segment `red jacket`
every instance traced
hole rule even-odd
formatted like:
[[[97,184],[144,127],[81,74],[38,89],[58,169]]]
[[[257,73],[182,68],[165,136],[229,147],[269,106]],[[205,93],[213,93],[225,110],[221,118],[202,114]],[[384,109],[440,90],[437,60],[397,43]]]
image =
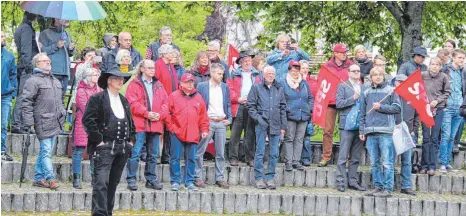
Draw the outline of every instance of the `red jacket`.
[[[335,57],[332,57],[328,62],[323,65],[325,67],[331,72],[335,74],[336,76],[340,78],[343,83],[349,79],[348,70],[351,65],[355,64],[356,63],[352,62],[348,57],[345,61],[341,66],[337,66],[335,62]],[[335,105],[336,103],[336,95],[334,95],[329,101],[329,105]]]
[[[306,78],[306,81],[309,85],[311,89],[311,92],[315,99],[315,97],[316,93],[318,89],[318,87],[317,76],[312,75],[308,75]]]
[[[76,101],[76,118],[74,128],[74,138],[73,136],[74,145],[77,146],[86,147],[88,140],[88,136],[83,127],[82,118],[88,101],[91,96],[98,92],[103,90],[96,85],[92,87],[87,85],[82,79],[77,86]]]
[[[206,105],[201,95],[196,91],[190,95],[184,94],[180,89],[169,95],[167,102],[168,106],[169,114],[166,119],[166,123],[168,130],[176,135],[179,140],[183,142],[194,143],[198,144],[200,139],[200,133],[209,133],[209,119],[207,115]]]
[[[233,72],[230,78],[227,80],[227,84],[229,88],[230,92],[231,107],[232,113],[232,118],[236,117],[239,105],[238,99],[239,99],[241,95],[242,79],[241,70],[236,70],[238,71]],[[262,82],[262,74],[257,71],[254,69],[252,72],[253,79],[253,84]]]
[[[167,66],[163,60],[162,58],[161,58],[156,61],[154,66],[155,68],[155,77],[160,81],[164,88],[168,95],[169,94],[173,92],[173,84],[175,85],[174,89],[177,90],[179,86],[179,82],[176,70],[173,64],[169,64],[170,69],[171,67],[172,75],[170,72]]]
[[[139,75],[134,79],[132,80],[128,86],[125,97],[126,97],[130,105],[132,115],[136,130],[136,132],[154,132],[158,133],[163,134],[163,125],[162,121],[165,119],[168,114],[168,106],[164,103],[168,96],[161,83],[154,77],[152,81],[153,102],[150,108],[148,106],[150,102],[144,84],[140,75]],[[147,117],[150,111],[155,112],[160,114],[160,121],[150,121]]]

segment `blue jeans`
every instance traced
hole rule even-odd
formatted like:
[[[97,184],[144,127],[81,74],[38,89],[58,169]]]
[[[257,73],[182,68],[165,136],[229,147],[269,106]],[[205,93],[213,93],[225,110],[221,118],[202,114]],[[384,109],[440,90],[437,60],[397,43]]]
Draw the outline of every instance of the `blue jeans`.
[[[273,180],[278,159],[278,151],[279,147],[278,146],[281,135],[272,135],[268,133],[268,129],[264,129],[257,123],[255,127],[256,137],[256,150],[254,158],[254,162],[255,180],[256,182],[263,181],[264,160],[263,162],[265,150],[265,139],[268,134],[270,150],[268,161],[267,172],[265,173],[266,181]]]
[[[133,147],[131,157],[127,163],[127,182],[136,182],[136,178],[138,171],[138,166],[142,148],[146,143],[147,147],[146,150],[147,152],[146,165],[144,174],[147,181],[151,183],[157,183],[157,176],[156,171],[157,159],[159,152],[160,134],[156,133],[148,132],[138,132],[136,135],[136,142]]]
[[[194,183],[195,169],[195,163],[197,148],[197,144],[193,143],[188,143],[180,141],[174,134],[170,134],[171,141],[170,152],[170,180],[171,184],[176,183],[181,184],[181,168],[180,161],[183,150],[184,149],[185,162],[184,183],[187,187],[188,186]]]
[[[421,123],[422,127],[422,149],[421,170],[436,170],[438,158],[439,148],[440,132],[444,114],[444,109],[439,109],[436,113],[435,118],[434,116],[435,124],[433,127],[429,128],[423,123]]]
[[[6,152],[6,141],[8,125],[8,120],[9,120],[12,102],[12,98],[11,95],[9,96],[2,96],[1,101],[1,153]]]
[[[454,139],[459,127],[464,118],[459,115],[459,108],[447,108],[445,111],[442,123],[442,130],[440,146],[440,164],[445,166],[449,165],[451,161],[451,157],[454,144]]]
[[[304,142],[302,151],[301,156],[301,161],[303,161],[307,160],[311,162],[312,162],[312,151],[310,143],[310,135],[305,135],[304,138]]]
[[[413,149],[411,149],[401,154],[401,175],[400,173],[401,179],[401,189],[411,189],[411,174],[412,166],[411,157]]]
[[[81,174],[81,169],[82,155],[86,148],[87,147],[81,146],[73,146],[72,149],[72,173],[75,174]]]
[[[367,137],[366,146],[367,150],[370,155],[371,165],[371,169],[373,181],[374,188],[383,189],[387,191],[393,191],[394,185],[394,172],[395,150],[393,140],[391,135],[370,135]]]
[[[57,138],[55,135],[54,137],[41,140],[39,140],[40,142],[40,149],[35,168],[35,172],[34,181],[37,182],[42,180],[45,178],[47,181],[55,179],[52,163],[52,152]]]

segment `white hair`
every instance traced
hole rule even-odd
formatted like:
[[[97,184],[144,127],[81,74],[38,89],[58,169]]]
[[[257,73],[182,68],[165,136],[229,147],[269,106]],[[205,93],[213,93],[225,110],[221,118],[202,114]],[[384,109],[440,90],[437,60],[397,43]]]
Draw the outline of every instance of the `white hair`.
[[[36,67],[37,62],[40,57],[44,56],[48,57],[48,55],[44,52],[42,52],[37,54],[32,58],[32,62],[31,62],[34,68],[35,67]]]
[[[87,84],[89,84],[89,82],[92,77],[94,72],[98,72],[100,75],[100,71],[97,69],[92,67],[90,68],[86,68],[83,70],[82,79]]]
[[[263,70],[264,73],[270,70],[271,72],[272,70],[275,74],[276,71],[274,67],[269,65],[267,66],[265,66]]]
[[[117,54],[115,58],[115,62],[118,64],[120,64],[123,57],[128,56],[130,57],[130,61],[129,63],[130,65],[132,61],[131,58],[131,54],[128,50],[122,49],[120,49]]]
[[[163,26],[160,30],[160,36],[162,36],[165,31],[170,31],[170,34],[172,32],[171,28],[167,26]]]
[[[163,57],[164,54],[172,53],[174,50],[173,46],[169,44],[164,44],[158,49],[159,57],[159,58]]]
[[[220,51],[220,43],[216,40],[212,40],[214,41],[210,41],[207,46],[209,48],[213,48],[218,51]]]

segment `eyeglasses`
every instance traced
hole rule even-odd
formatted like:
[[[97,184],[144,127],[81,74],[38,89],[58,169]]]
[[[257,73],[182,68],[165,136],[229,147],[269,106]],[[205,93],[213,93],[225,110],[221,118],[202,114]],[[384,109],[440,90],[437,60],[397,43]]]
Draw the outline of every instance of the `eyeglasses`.
[[[123,81],[124,79],[124,77],[110,76],[109,79],[111,79],[119,81]]]
[[[150,70],[155,70],[155,67],[142,67]]]
[[[46,62],[50,63],[52,61],[50,60],[41,60],[36,62],[45,62],[48,63]]]
[[[361,71],[359,70],[350,70],[349,72],[355,73],[359,73]]]

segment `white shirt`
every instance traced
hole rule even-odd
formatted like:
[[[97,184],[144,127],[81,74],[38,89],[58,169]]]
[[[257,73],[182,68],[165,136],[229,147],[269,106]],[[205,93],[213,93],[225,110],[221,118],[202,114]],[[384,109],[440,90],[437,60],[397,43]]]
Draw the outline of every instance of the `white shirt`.
[[[253,84],[252,77],[252,72],[241,72],[242,78],[241,95],[241,97],[247,97],[251,88]]]
[[[110,103],[112,110],[115,116],[120,119],[124,119],[125,117],[125,112],[121,101],[118,93],[115,95],[110,92],[110,90],[107,90],[109,95]]]
[[[208,113],[208,117],[220,118],[224,118],[226,117],[223,106],[223,96],[222,89],[220,85],[214,86],[212,82],[210,80],[209,82],[209,96]]]

